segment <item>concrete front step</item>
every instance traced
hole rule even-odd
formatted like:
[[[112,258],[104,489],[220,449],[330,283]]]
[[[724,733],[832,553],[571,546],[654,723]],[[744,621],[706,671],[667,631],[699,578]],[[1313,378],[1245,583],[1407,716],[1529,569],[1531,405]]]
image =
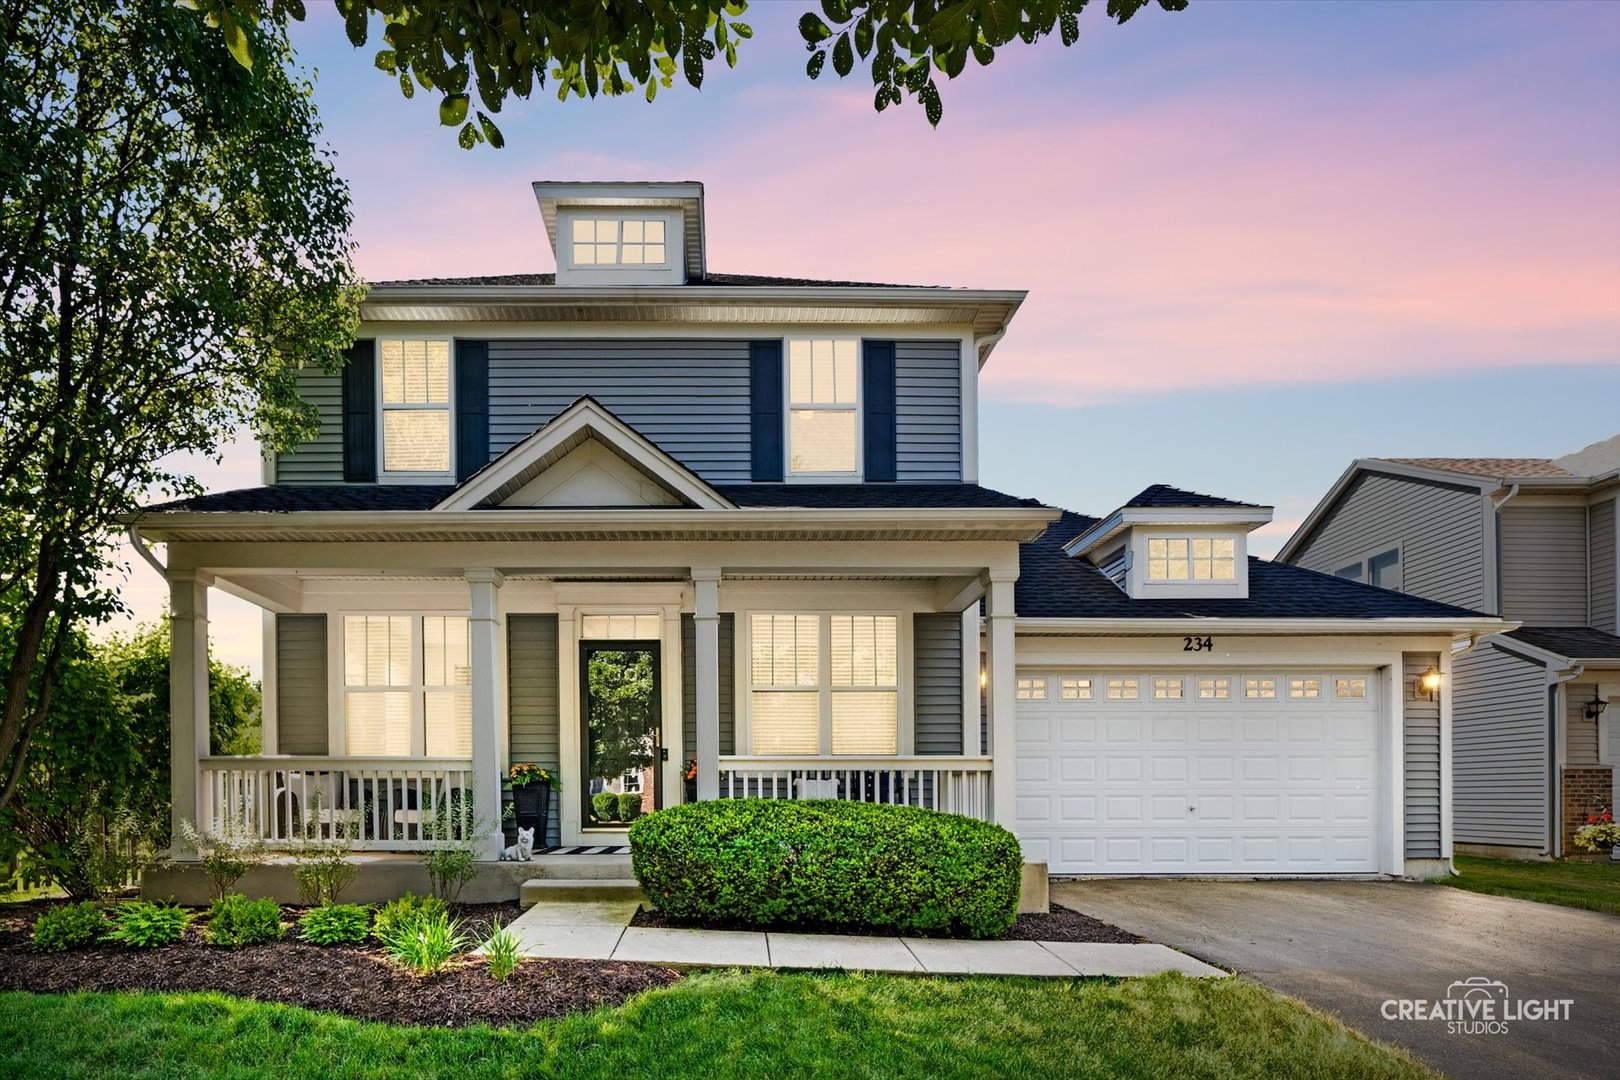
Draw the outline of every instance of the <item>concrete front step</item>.
[[[574,854],[552,853],[534,855],[529,862],[520,864],[528,869],[530,878],[579,880],[586,879],[629,880],[634,877],[630,854]]]
[[[642,895],[638,882],[632,878],[619,879],[599,878],[536,878],[523,883],[520,889],[519,902],[524,909],[550,901],[580,902],[585,901],[641,901]]]

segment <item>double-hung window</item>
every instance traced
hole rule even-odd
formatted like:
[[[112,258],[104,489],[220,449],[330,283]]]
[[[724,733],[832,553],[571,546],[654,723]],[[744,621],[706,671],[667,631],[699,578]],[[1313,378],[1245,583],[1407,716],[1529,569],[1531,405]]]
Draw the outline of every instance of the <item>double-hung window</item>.
[[[406,476],[442,476],[451,473],[451,434],[450,345],[448,340],[383,338],[378,341],[381,418],[380,422],[382,473]]]
[[[814,337],[787,340],[788,473],[795,476],[858,477],[861,470],[859,408],[860,342],[853,338]]]
[[[343,706],[346,754],[362,757],[398,757],[465,758],[471,756],[470,654],[466,616],[349,615],[343,618],[344,681]]]
[[[750,688],[753,754],[761,755],[811,755],[888,756],[899,752],[899,619],[892,615],[755,614],[750,619]]]
[[[1376,587],[1400,591],[1403,587],[1400,548],[1394,548],[1358,560],[1334,571],[1335,576],[1349,580],[1365,582]]]

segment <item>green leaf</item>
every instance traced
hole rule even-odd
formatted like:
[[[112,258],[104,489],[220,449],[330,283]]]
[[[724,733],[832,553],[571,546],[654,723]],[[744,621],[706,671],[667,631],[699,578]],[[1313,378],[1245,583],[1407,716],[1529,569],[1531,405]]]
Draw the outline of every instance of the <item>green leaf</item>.
[[[439,108],[440,123],[444,126],[454,126],[462,123],[467,116],[470,100],[467,94],[451,94],[442,99]]]
[[[1079,23],[1076,15],[1071,12],[1065,12],[1060,17],[1060,24],[1061,40],[1065,47],[1073,45],[1079,38]]]
[[[807,13],[801,16],[799,23],[799,31],[807,44],[814,45],[831,36],[832,32],[825,22],[813,13]]]
[[[750,24],[735,21],[732,25],[732,31],[737,37],[745,39],[751,39],[753,35],[753,30]]]
[[[219,14],[221,27],[228,48],[232,55],[243,68],[251,71],[253,66],[252,56],[247,37],[241,27],[228,12],[222,11]]]
[[[645,93],[645,100],[650,103],[653,102],[656,96],[658,87],[658,79],[650,78],[646,80]]]
[[[401,71],[399,74],[399,81],[402,94],[406,99],[410,99],[414,97],[414,84],[409,71]]]
[[[484,136],[493,149],[502,149],[505,145],[504,136],[489,116],[480,111],[477,115]]]
[[[995,49],[985,42],[980,40],[974,42],[972,46],[972,52],[979,65],[988,66],[994,61]]]
[[[397,54],[392,50],[379,50],[374,59],[375,66],[381,71],[392,73],[397,70]]]
[[[860,57],[864,60],[868,55],[872,47],[874,36],[874,30],[871,16],[869,14],[858,21],[855,28],[854,39],[856,49]]]
[[[942,115],[942,102],[935,83],[930,79],[917,94],[924,107],[926,116],[931,126],[937,127]]]
[[[808,61],[806,70],[809,77],[813,80],[818,79],[824,67],[827,55],[823,49],[814,53]]]
[[[468,122],[462,126],[458,134],[458,144],[464,149],[471,150],[481,138],[472,122]]]
[[[845,34],[839,36],[833,51],[833,62],[836,73],[841,77],[847,76],[853,68],[854,62],[853,50],[849,35]]]

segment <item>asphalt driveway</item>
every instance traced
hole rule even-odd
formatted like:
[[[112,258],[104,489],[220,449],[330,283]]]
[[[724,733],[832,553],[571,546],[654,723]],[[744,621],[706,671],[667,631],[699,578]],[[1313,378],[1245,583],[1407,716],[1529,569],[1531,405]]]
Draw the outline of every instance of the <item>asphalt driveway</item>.
[[[1404,1047],[1438,1070],[1458,1078],[1620,1077],[1620,917],[1421,884],[1377,882],[1095,880],[1052,884],[1053,900],[1246,976],[1334,1014],[1351,1026],[1376,1039]],[[1494,1018],[1508,1017],[1505,1032],[1471,1034],[1451,1031],[1442,1019],[1385,1019],[1386,1000],[1459,998],[1467,992],[1450,986],[1475,976],[1505,984],[1506,989],[1482,988],[1471,995],[1495,997]],[[1565,1019],[1518,1019],[1526,1002],[1572,999]]]

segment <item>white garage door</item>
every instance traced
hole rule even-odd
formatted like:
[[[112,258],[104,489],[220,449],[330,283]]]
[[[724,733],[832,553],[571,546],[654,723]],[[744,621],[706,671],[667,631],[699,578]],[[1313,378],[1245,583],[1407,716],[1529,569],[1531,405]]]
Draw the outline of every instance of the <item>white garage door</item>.
[[[1017,827],[1027,858],[1046,861],[1053,874],[1171,874],[1375,872],[1378,868],[1378,677],[1371,671],[1310,672],[1250,671],[1172,675],[1150,672],[1049,673],[1019,672],[1017,727]]]

